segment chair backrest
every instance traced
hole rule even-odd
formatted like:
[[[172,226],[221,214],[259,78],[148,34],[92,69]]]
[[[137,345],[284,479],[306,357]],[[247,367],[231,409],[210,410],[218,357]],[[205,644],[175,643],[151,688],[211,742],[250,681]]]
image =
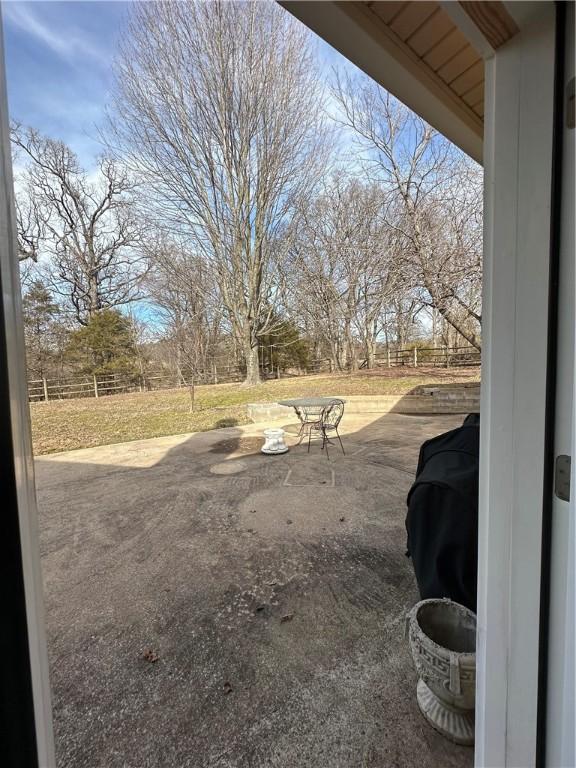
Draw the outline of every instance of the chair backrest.
[[[333,399],[323,410],[321,420],[324,426],[338,427],[339,424],[344,412],[344,402],[339,399]]]

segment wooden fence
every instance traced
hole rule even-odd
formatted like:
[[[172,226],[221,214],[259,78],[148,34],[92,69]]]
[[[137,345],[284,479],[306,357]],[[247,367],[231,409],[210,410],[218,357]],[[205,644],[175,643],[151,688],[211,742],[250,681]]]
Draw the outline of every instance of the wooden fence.
[[[123,393],[139,392],[188,387],[190,382],[184,378],[169,374],[131,376],[116,374],[114,375],[74,376],[57,379],[37,379],[28,381],[28,393],[30,402],[58,400],[87,397],[99,397]],[[207,379],[204,375],[195,378],[195,384],[221,383],[240,380],[238,370],[228,378],[224,377]]]
[[[120,374],[87,376],[72,376],[55,379],[44,378],[28,381],[29,402],[37,402],[87,397],[99,397],[118,394],[188,387],[191,383],[189,377],[162,372],[130,376]],[[480,353],[472,348],[416,348],[399,350],[388,350],[376,353],[374,363],[376,367],[451,367],[476,366],[480,364]],[[229,365],[219,368],[214,364],[206,370],[196,371],[193,382],[198,385],[239,382],[243,379],[243,372],[238,365]],[[304,376],[332,372],[336,369],[330,359],[315,360],[304,369],[270,370],[264,365],[261,370],[262,378],[278,378]],[[367,369],[367,361],[360,359],[359,369]]]
[[[105,395],[138,390],[138,385],[131,379],[127,377],[111,376],[71,376],[57,379],[37,379],[28,381],[28,395],[31,402],[87,397],[97,397]]]
[[[412,366],[441,367],[448,368],[453,367],[480,366],[481,352],[472,347],[460,347],[450,348],[446,347],[430,348],[419,348],[415,347],[412,349],[388,350],[376,353],[375,358],[376,367]],[[360,368],[367,368],[368,360],[364,359],[360,363]]]

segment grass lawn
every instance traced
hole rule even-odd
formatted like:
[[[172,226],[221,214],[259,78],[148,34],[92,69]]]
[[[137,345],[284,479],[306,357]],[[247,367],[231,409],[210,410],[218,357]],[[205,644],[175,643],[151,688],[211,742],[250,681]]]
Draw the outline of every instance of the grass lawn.
[[[407,393],[416,386],[435,383],[470,382],[479,380],[479,369],[446,370],[442,369],[381,369],[371,372],[325,375],[269,381],[256,387],[244,387],[239,384],[227,384],[196,387],[196,410],[190,413],[190,396],[186,389],[168,390],[102,397],[98,399],[84,398],[30,404],[34,450],[36,455],[167,435],[201,431],[247,423],[245,404],[249,402],[270,401],[308,395],[382,395]]]

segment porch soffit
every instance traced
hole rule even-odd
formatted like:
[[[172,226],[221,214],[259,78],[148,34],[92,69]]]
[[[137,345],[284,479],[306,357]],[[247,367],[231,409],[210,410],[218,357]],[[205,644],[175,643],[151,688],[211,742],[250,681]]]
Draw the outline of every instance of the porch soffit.
[[[389,38],[399,45],[427,79],[435,81],[440,91],[446,93],[446,98],[458,105],[462,111],[469,114],[469,123],[481,136],[483,132],[484,70],[482,56],[477,52],[438,2],[368,2],[341,3],[345,10],[364,14],[385,43],[384,37]]]
[[[495,50],[509,40],[519,29],[501,2],[443,2],[353,0],[329,2],[298,2],[284,0],[281,4],[357,65],[477,160],[481,161],[482,151],[484,103],[484,53]],[[466,27],[474,29],[477,41],[483,40],[482,52],[466,34]],[[466,21],[459,25],[458,17]]]

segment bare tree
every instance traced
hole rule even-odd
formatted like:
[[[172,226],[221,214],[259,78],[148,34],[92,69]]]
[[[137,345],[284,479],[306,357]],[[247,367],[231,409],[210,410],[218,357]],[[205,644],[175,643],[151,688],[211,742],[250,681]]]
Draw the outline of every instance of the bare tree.
[[[20,261],[30,260],[37,263],[42,241],[45,233],[45,215],[31,187],[27,185],[16,197],[16,215],[18,239],[18,256]]]
[[[18,242],[18,257],[20,262],[29,262],[21,267],[27,277],[30,270],[30,266],[37,263],[41,244],[45,231],[45,213],[42,209],[26,174],[18,174],[17,168],[22,155],[20,147],[13,141],[12,146],[12,157],[15,173],[15,184],[17,191],[15,198],[15,204]],[[18,126],[13,124],[12,130],[17,132]]]
[[[452,327],[473,346],[480,349],[482,248],[481,236],[482,190],[480,170],[421,119],[372,82],[361,82],[338,78],[334,94],[342,107],[343,121],[356,135],[368,176],[379,182],[388,195],[387,224],[396,234],[397,258],[411,278],[421,302],[435,308]]]
[[[28,163],[19,187],[17,210],[21,258],[38,259],[39,251],[44,250],[50,256],[49,269],[53,289],[70,303],[78,323],[85,325],[97,310],[125,305],[139,297],[142,278],[146,271],[146,262],[140,248],[141,228],[134,210],[133,187],[126,172],[108,158],[101,159],[96,179],[92,181],[81,167],[75,154],[62,142],[45,137],[33,129],[13,124],[11,134],[13,143]]]
[[[401,272],[393,259],[387,229],[384,225],[385,199],[378,185],[362,183],[338,174],[327,183],[322,194],[305,205],[300,212],[288,267],[294,277],[297,289],[294,299],[301,314],[308,318],[307,326],[312,329],[315,336],[322,339],[336,369],[357,368],[358,352],[362,348],[368,367],[374,366],[377,340],[381,334],[382,308],[400,290]]]
[[[202,259],[176,244],[165,241],[156,246],[152,260],[153,266],[146,280],[149,296],[159,310],[160,318],[168,345],[172,350],[176,371],[180,382],[190,381],[208,370],[214,357],[221,331],[222,311],[212,274]]]
[[[394,346],[398,349],[404,349],[420,332],[423,326],[418,321],[419,316],[425,306],[418,293],[410,289],[409,283],[405,283],[400,290],[395,293],[383,308],[381,323],[387,348]]]
[[[213,270],[232,331],[246,358],[246,384],[259,383],[258,337],[270,330],[272,308],[279,291],[275,251],[279,231],[291,216],[296,202],[310,192],[324,161],[327,131],[322,122],[323,99],[308,31],[275,3],[197,2],[164,3],[150,2],[135,5],[121,46],[110,141],[135,173],[149,186],[149,204],[163,224],[185,239]]]

